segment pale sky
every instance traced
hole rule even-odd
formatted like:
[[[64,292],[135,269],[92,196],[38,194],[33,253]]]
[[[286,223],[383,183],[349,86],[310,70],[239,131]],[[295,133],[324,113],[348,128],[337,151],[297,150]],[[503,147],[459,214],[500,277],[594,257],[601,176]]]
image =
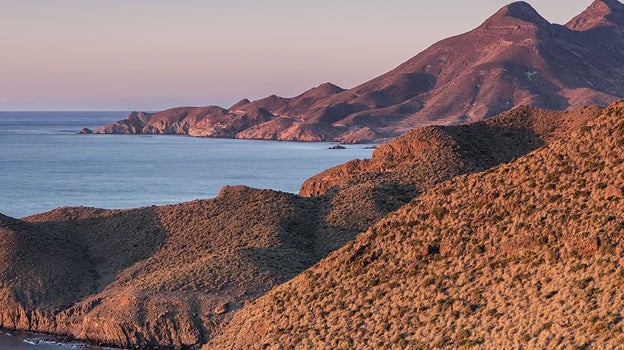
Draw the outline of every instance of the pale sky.
[[[159,110],[176,106],[199,106],[215,104],[227,107],[242,98],[256,99],[273,94],[290,97],[327,81],[345,88],[353,87],[393,68],[441,39],[471,30],[510,1],[492,0],[318,0],[305,2],[280,0],[251,1],[241,0],[0,0],[0,110]],[[550,22],[563,24],[590,5],[591,0],[528,0]]]

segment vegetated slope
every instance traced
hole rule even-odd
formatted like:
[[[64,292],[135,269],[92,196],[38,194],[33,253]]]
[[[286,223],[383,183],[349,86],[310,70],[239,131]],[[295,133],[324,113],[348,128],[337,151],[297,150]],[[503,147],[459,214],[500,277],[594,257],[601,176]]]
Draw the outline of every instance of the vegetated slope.
[[[597,106],[571,112],[550,111],[529,107],[521,107],[485,122],[464,126],[428,127],[413,131],[376,150],[372,160],[351,162],[328,172],[332,177],[317,177],[311,182],[324,191],[312,199],[277,192],[227,186],[216,199],[169,206],[117,211],[83,208],[64,208],[30,217],[22,221],[6,218],[7,227],[17,227],[10,237],[32,237],[18,246],[7,244],[2,254],[9,254],[3,267],[13,275],[1,279],[4,283],[0,327],[50,332],[120,346],[183,346],[205,343],[245,301],[262,295],[275,285],[286,281],[349,241],[390,212],[399,208],[421,192],[448,178],[499,164],[525,154],[551,140],[554,136],[572,130],[601,111]],[[32,253],[32,258],[17,261],[12,257]],[[34,285],[33,275],[44,276]],[[40,301],[44,298],[54,298],[49,304]]]
[[[395,137],[413,128],[426,125],[481,120],[522,105],[561,110],[574,109],[593,104],[606,105],[624,96],[624,68],[620,62],[624,61],[624,5],[616,0],[595,0],[587,9],[564,26],[548,23],[526,2],[516,2],[504,7],[472,31],[440,41],[389,72],[348,90],[326,83],[289,99],[273,95],[253,102],[242,100],[228,109],[217,107],[177,108],[155,113],[131,113],[128,118],[85,133],[169,133],[213,137],[228,137],[281,140],[360,142]]]
[[[621,348],[624,339],[622,286],[624,282],[624,101],[620,101],[570,135],[511,162],[481,173],[456,177],[440,184],[382,220],[352,242],[288,282],[247,305],[237,313],[225,329],[203,349],[290,348],[458,348],[478,345],[483,348]]]
[[[347,188],[363,183],[400,188],[403,193],[403,198],[409,201],[419,192],[427,189],[440,182],[461,174],[483,170],[526,154],[550,141],[579,127],[588,120],[599,114],[602,109],[595,106],[572,111],[553,111],[527,106],[522,106],[485,121],[462,125],[450,126],[432,126],[415,129],[388,143],[379,147],[374,151],[371,159],[351,161],[322,172],[305,181],[299,193],[302,196],[313,196],[322,194],[334,187]]]
[[[225,187],[217,198],[168,206],[116,211],[87,208],[64,208],[18,220],[2,216],[0,220],[0,327],[53,333],[123,347],[179,347],[203,344],[223,321],[246,300],[263,294],[275,285],[286,281],[339,247],[370,224],[353,217],[344,228],[335,219],[326,218],[331,202],[326,198],[311,199],[274,191],[235,186]],[[332,212],[339,217],[346,217],[348,212],[337,214],[341,209],[332,208]]]

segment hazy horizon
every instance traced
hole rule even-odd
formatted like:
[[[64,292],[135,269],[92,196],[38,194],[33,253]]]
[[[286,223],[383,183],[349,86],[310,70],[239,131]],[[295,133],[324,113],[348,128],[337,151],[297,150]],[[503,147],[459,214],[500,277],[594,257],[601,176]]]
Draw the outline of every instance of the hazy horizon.
[[[129,3],[119,0],[103,2],[86,2],[74,0],[42,1],[5,0],[0,19],[0,29],[4,50],[1,60],[0,111],[24,111],[101,110],[112,111],[145,110],[153,111],[178,106],[218,105],[228,107],[242,98],[257,99],[273,94],[289,97],[328,81],[344,88],[351,88],[393,68],[439,40],[469,31],[510,1],[487,0],[476,3],[471,1],[433,2],[398,0],[390,3],[374,0],[319,1],[305,4],[274,0],[258,3],[245,0],[204,2],[195,0],[178,2],[137,0]],[[563,24],[589,6],[591,1],[536,0],[528,2],[550,22]]]

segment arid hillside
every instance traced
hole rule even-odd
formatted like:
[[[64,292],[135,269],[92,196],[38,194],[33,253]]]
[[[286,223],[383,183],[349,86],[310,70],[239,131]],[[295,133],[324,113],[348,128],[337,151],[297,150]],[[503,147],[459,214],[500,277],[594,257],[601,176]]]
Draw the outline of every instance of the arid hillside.
[[[522,156],[563,135],[568,135],[602,112],[601,108],[591,107],[569,112],[543,110],[532,107],[521,107],[484,122],[461,126],[427,127],[415,130],[377,149],[371,160],[350,162],[316,176],[305,183],[302,192],[309,188],[308,198],[267,190],[257,190],[241,186],[225,187],[217,198],[168,206],[116,211],[87,208],[64,208],[18,220],[2,216],[0,220],[0,327],[45,332],[125,347],[163,346],[168,347],[200,346],[210,340],[246,302],[261,296],[274,287],[291,279],[335,250],[340,248],[388,214],[439,183],[459,175],[479,171]]]
[[[434,187],[376,224],[354,240],[313,267],[258,299],[246,304],[223,330],[203,349],[296,348],[323,349],[348,348],[462,348],[475,347],[491,349],[523,348],[536,349],[553,348],[616,349],[624,345],[624,300],[621,296],[624,277],[624,100],[608,108],[575,131],[522,157],[480,173],[455,177]]]
[[[600,113],[602,109],[595,106],[572,111],[555,111],[526,106],[522,106],[485,121],[455,126],[432,126],[415,129],[388,143],[379,147],[374,151],[371,159],[351,161],[322,172],[305,181],[301,188],[299,195],[308,197],[322,194],[332,188],[345,189],[363,183],[388,186],[392,185],[402,188],[405,196],[411,199],[416,193],[460,174],[481,171],[524,155],[577,128]]]
[[[565,25],[551,24],[542,17],[526,2],[518,1],[505,6],[473,30],[438,42],[392,70],[363,84],[346,90],[329,83],[323,84],[294,97],[286,98],[273,95],[253,102],[244,99],[227,109],[219,107],[180,107],[154,113],[132,113],[124,119],[93,130],[83,129],[83,133],[118,133],[181,134],[193,136],[280,140],[360,142],[393,138],[419,126],[481,120],[523,105],[560,110],[571,110],[594,104],[604,106],[624,96],[624,33],[624,5],[616,0],[595,0],[588,8]]]
[[[0,222],[0,327],[54,333],[91,341],[125,347],[163,346],[180,347],[204,344],[216,328],[248,299],[260,296],[275,285],[286,281],[345,243],[371,223],[351,219],[347,228],[326,217],[330,203],[327,198],[302,198],[291,194],[235,186],[224,188],[218,198],[169,206],[117,211],[86,208],[63,208],[26,218],[22,221],[2,216]],[[335,207],[331,212],[343,218],[348,214]]]

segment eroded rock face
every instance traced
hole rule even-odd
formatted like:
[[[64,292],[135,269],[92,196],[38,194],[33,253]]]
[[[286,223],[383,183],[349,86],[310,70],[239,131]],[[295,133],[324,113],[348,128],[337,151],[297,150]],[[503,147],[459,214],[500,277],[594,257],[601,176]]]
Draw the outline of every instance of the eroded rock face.
[[[176,108],[152,114],[134,112],[125,119],[88,132],[101,133],[171,133],[195,136],[310,141],[334,141],[348,143],[368,142],[396,137],[416,127],[482,120],[523,105],[559,110],[572,110],[594,104],[604,106],[624,96],[624,67],[620,64],[624,59],[624,6],[618,0],[599,0],[564,26],[549,23],[526,2],[517,2],[504,7],[472,31],[440,41],[389,72],[348,90],[326,83],[291,98],[284,98],[273,95],[256,101],[242,100],[228,109],[218,107]]]

